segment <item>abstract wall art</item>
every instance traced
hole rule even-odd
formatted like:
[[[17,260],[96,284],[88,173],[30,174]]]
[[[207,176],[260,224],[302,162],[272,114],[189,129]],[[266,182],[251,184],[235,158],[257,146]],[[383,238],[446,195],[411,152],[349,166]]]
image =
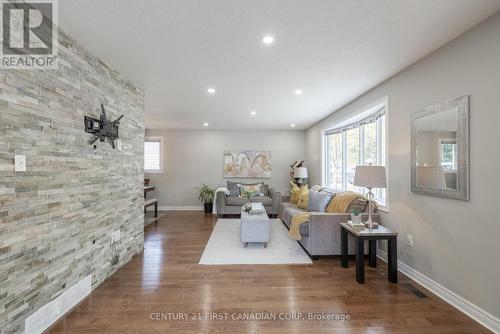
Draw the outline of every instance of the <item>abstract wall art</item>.
[[[268,151],[233,150],[235,151],[224,151],[224,178],[271,178],[272,165],[271,160],[271,152]]]

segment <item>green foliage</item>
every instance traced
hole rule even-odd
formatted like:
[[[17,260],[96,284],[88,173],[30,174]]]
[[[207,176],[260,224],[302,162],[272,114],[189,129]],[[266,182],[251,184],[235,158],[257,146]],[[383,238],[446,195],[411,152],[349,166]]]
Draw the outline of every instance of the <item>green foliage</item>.
[[[355,208],[355,209],[352,210],[352,213],[355,217],[356,216],[360,215],[361,211],[360,213],[360,210],[359,210]]]
[[[243,196],[247,198],[247,199],[251,199],[249,198],[253,197],[254,193],[250,191],[244,191],[243,194]]]
[[[195,188],[198,189],[198,196],[199,200],[203,203],[212,203],[213,201],[215,190],[216,189],[213,189],[203,183],[202,186]]]

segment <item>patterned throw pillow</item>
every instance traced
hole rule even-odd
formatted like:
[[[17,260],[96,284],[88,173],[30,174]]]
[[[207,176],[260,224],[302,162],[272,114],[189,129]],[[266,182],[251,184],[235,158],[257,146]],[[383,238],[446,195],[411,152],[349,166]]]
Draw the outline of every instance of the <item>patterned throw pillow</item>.
[[[307,210],[308,206],[309,188],[308,190],[307,186],[304,186],[300,188],[300,192],[299,197],[297,204],[297,207],[301,209]]]
[[[260,196],[261,192],[261,184],[259,183],[260,184],[246,185],[241,185],[240,188],[240,195],[243,197],[245,197],[245,192],[249,192],[252,193],[252,197],[259,196]]]
[[[227,188],[230,194],[229,195],[229,196],[234,197],[238,197],[240,194],[240,183],[229,181],[227,181]]]

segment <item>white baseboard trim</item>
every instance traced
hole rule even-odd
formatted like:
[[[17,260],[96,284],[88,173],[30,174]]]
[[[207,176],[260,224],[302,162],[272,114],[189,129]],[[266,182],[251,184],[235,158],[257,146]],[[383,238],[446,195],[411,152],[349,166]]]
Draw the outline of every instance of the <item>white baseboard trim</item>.
[[[398,261],[398,270],[405,275],[424,287],[437,296],[469,317],[495,333],[500,333],[500,319],[496,317],[467,300],[421,273],[399,260]],[[379,248],[378,250],[378,257],[387,263],[387,253]]]
[[[203,207],[199,206],[158,206],[158,211],[203,211],[204,209]],[[154,206],[151,206],[145,209],[148,212],[154,211]]]
[[[73,308],[91,293],[91,275],[89,275],[66,290],[56,298],[40,308],[25,320],[25,334],[38,334],[43,332],[56,322],[59,319],[70,312]]]
[[[201,211],[205,209],[201,206],[160,206],[159,205],[158,210],[163,211]]]

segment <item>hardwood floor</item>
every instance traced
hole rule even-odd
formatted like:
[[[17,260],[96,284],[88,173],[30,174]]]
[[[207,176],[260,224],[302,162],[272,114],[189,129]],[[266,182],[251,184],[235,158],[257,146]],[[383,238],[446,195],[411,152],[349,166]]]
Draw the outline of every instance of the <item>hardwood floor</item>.
[[[355,266],[352,260],[348,269],[341,268],[339,259],[322,259],[311,265],[256,265],[200,266],[198,262],[217,218],[198,212],[169,212],[158,221],[148,226],[145,232],[145,249],[99,287],[70,313],[49,329],[50,333],[330,333],[489,333],[487,330],[401,274],[399,284],[392,284],[387,281],[385,263],[374,269],[366,265],[366,284],[361,285],[355,282]],[[350,320],[284,320],[279,318],[303,315],[306,319],[309,313],[324,315],[333,314],[348,316]],[[276,320],[232,320],[245,314],[276,316]],[[193,320],[192,316],[200,313],[204,319],[206,313],[218,313],[222,319],[227,312],[228,320]],[[420,299],[412,290],[413,286],[428,297]],[[180,313],[187,313],[188,320],[178,319]]]

